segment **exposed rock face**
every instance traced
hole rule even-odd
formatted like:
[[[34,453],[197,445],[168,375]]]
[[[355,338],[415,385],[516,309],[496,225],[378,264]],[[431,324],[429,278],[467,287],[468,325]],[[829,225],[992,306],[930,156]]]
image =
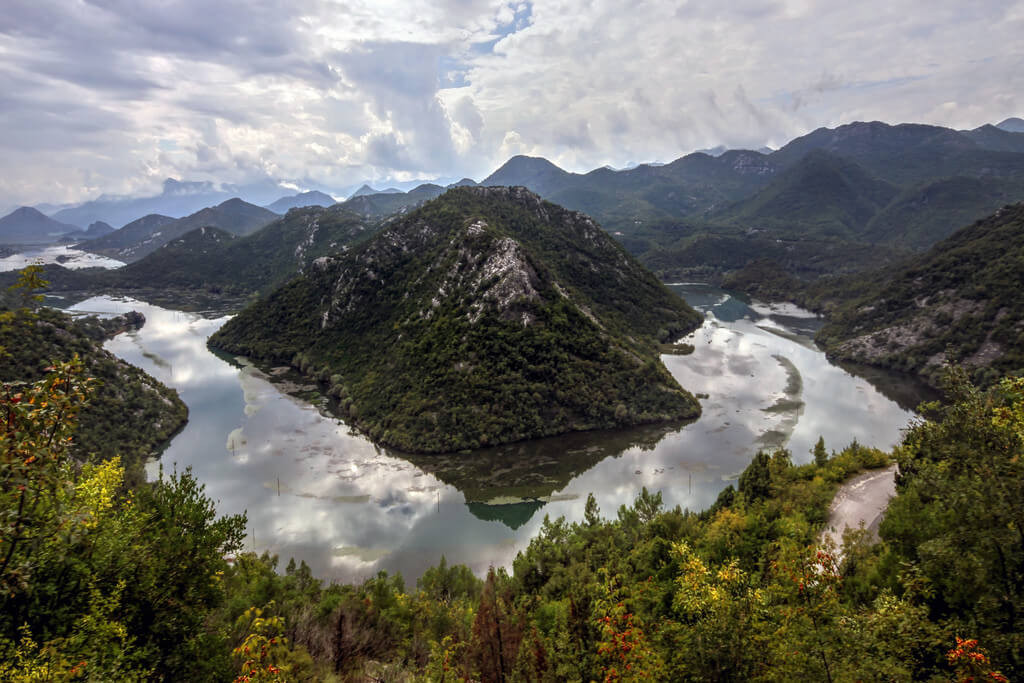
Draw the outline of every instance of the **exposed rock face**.
[[[864,294],[834,310],[818,337],[831,357],[899,369],[920,374],[933,383],[937,383],[946,362],[958,363],[973,371],[977,382],[986,383],[1005,373],[1024,370],[1024,235],[1024,204],[1009,206],[951,236],[895,273],[876,281],[871,279]]]
[[[290,362],[330,382],[343,412],[379,441],[410,451],[445,451],[585,429],[694,417],[700,411],[694,399],[677,385],[658,360],[654,342],[678,336],[699,325],[699,316],[640,266],[588,217],[545,202],[524,188],[457,188],[410,215],[395,221],[373,239],[339,256],[317,259],[307,273],[242,313],[211,340],[211,345],[274,362]]]

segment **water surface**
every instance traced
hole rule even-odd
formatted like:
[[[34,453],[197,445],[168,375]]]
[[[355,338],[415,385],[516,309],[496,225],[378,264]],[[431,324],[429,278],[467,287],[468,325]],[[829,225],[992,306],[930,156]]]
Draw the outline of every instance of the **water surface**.
[[[83,251],[67,245],[58,245],[25,249],[6,257],[0,259],[0,272],[22,269],[28,265],[36,263],[49,264],[58,263],[66,268],[75,269],[94,267],[99,267],[111,269],[123,266],[123,262],[110,258]]]
[[[742,471],[758,448],[786,446],[801,463],[820,435],[836,450],[854,440],[888,449],[913,415],[863,380],[828,362],[809,339],[819,321],[802,311],[754,308],[723,291],[697,284],[674,288],[707,316],[702,327],[685,339],[697,347],[691,356],[663,356],[665,364],[684,387],[702,396],[703,417],[693,423],[614,432],[576,434],[450,456],[406,456],[382,450],[324,411],[314,386],[283,368],[260,370],[243,359],[219,357],[205,347],[206,338],[226,321],[103,296],[79,303],[74,310],[117,313],[134,308],[144,313],[148,323],[139,331],[122,334],[107,344],[108,349],[177,389],[191,411],[188,425],[171,443],[162,457],[163,468],[191,466],[222,513],[248,512],[250,548],[305,560],[317,575],[334,580],[359,580],[385,568],[413,580],[443,555],[483,573],[489,565],[508,565],[539,529],[545,515],[580,521],[588,493],[594,493],[604,516],[613,516],[620,505],[631,504],[642,487],[661,492],[667,505],[702,510]],[[282,389],[315,399],[297,398]]]

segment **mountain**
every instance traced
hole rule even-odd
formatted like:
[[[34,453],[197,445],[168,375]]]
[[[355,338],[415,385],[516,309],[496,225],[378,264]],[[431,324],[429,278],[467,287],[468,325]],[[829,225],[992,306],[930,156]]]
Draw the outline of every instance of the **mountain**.
[[[453,187],[473,187],[478,185],[477,182],[469,178],[463,178],[458,181],[447,186],[450,188]]]
[[[523,186],[542,196],[547,196],[564,187],[573,175],[565,171],[549,161],[542,158],[519,155],[511,158],[479,184],[483,186]]]
[[[342,251],[373,232],[373,225],[338,205],[325,208],[311,206],[292,210],[284,217],[245,237],[238,237],[220,228],[210,227],[197,228],[171,241],[137,261],[103,276],[106,285],[121,290],[158,288],[183,290],[202,289],[234,295],[245,295],[270,289],[301,273],[317,258]]]
[[[349,197],[350,199],[358,197],[382,194],[399,194],[403,192],[395,188],[389,188],[382,190],[377,190],[365,184],[359,188]]]
[[[769,157],[780,168],[790,167],[814,149],[824,150],[853,160],[878,177],[891,183],[902,186],[922,183],[956,175],[978,177],[1024,177],[1024,157],[1017,153],[987,149],[965,133],[942,127],[918,124],[891,125],[876,121],[851,123],[832,129],[822,128],[792,141]]]
[[[80,231],[79,226],[63,223],[48,217],[32,207],[21,207],[0,219],[0,243],[13,244],[48,244],[57,241],[61,236],[74,231]]]
[[[371,194],[363,194],[354,196],[339,205],[346,210],[370,218],[380,218],[394,214],[404,212],[440,195],[445,192],[445,188],[432,184],[422,184],[407,192],[375,192]]]
[[[868,274],[840,284],[849,298],[832,311],[817,338],[831,357],[915,372],[935,383],[946,360],[958,363],[975,372],[975,380],[985,384],[999,377],[1024,371],[1024,346],[1021,342],[1021,331],[1024,327],[1024,203],[1006,207],[942,240],[926,253],[889,272]]]
[[[856,239],[864,226],[900,192],[898,188],[874,177],[854,161],[815,148],[752,197],[714,215],[716,220],[745,226],[753,230],[768,231],[775,235],[829,237]]]
[[[1010,180],[956,176],[912,187],[903,191],[869,221],[860,237],[872,243],[887,243],[923,251],[979,217],[988,215],[1005,205],[1024,198],[1024,184]]]
[[[1024,132],[1014,132],[991,125],[986,125],[976,129],[962,132],[982,148],[997,151],[1024,153]]]
[[[217,227],[236,235],[246,235],[279,218],[278,214],[233,197],[214,207],[207,207],[185,218],[163,222],[160,217],[140,219],[109,235],[82,245],[83,249],[127,262],[136,261],[172,240],[200,227]]]
[[[657,341],[670,341],[699,326],[701,317],[654,278],[586,216],[546,202],[523,188],[456,188],[404,217],[389,223],[384,231],[339,257],[320,259],[304,274],[245,309],[209,340],[213,347],[275,363],[290,363],[326,382],[351,420],[379,442],[409,451],[444,452],[561,433],[696,417],[700,409],[693,397],[678,386],[659,361]]]
[[[1024,133],[1024,119],[1016,117],[1012,117],[1006,119],[998,124],[996,124],[996,127],[1007,132],[1020,133]]]
[[[84,239],[94,239],[111,233],[115,231],[115,228],[102,221],[98,221],[89,225],[83,236]]]
[[[175,221],[172,217],[156,214],[149,214],[133,221],[113,232],[90,241],[88,245],[82,245],[87,251],[116,258],[120,251],[151,238],[160,228]]]
[[[317,191],[309,191],[281,198],[270,204],[265,207],[269,210],[282,215],[291,209],[309,206],[318,206],[325,207],[333,205],[336,201],[330,195]]]

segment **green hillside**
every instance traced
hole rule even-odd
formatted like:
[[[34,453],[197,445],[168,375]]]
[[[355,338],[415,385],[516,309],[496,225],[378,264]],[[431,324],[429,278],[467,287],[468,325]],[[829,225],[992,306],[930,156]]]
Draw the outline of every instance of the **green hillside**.
[[[376,440],[403,450],[432,452],[457,450],[567,432],[695,417],[700,411],[695,399],[677,386],[658,359],[656,342],[673,339],[698,326],[701,317],[634,261],[589,218],[543,201],[521,188],[457,188],[398,221],[366,243],[337,258],[320,261],[301,276],[243,311],[210,339],[210,346],[276,363],[289,362],[329,383],[347,415]]]
[[[972,369],[978,382],[989,383],[999,376],[1024,371],[1024,203],[1006,207],[989,217],[963,229],[885,277],[869,274],[846,281],[843,287],[851,297],[830,313],[828,323],[817,336],[832,357],[884,366],[919,373],[935,382],[946,359]]]
[[[81,461],[98,461],[120,456],[135,479],[141,478],[141,468],[146,458],[158,455],[169,438],[186,423],[188,409],[175,392],[141,370],[117,358],[102,348],[103,341],[115,333],[141,325],[145,320],[137,314],[128,314],[112,320],[98,320],[94,318],[75,318],[53,309],[43,307],[33,312],[6,296],[0,308],[0,382],[34,382],[43,378],[53,363],[70,361],[76,355],[81,359],[86,375],[99,381],[92,398],[82,409],[80,423],[74,434],[74,445],[71,452]]]
[[[716,214],[714,220],[740,225],[778,235],[818,238],[837,238],[856,239],[870,219],[900,192],[897,188],[872,176],[856,163],[821,150],[813,150],[750,199]]]

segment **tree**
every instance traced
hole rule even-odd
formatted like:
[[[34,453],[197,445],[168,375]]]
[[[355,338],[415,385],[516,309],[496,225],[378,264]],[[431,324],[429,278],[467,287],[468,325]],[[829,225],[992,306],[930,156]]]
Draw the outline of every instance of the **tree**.
[[[505,584],[492,567],[488,572],[483,589],[476,618],[473,625],[473,656],[482,681],[491,682],[505,681],[511,674],[516,662],[520,643],[523,637],[523,621],[515,612],[511,604],[511,592],[498,583]]]
[[[970,384],[962,370],[953,369],[946,378],[947,405],[927,407],[934,419],[914,424],[897,451],[900,473],[897,498],[892,501],[880,530],[895,556],[889,564],[914,563],[933,592],[927,602],[935,619],[951,619],[960,634],[968,633],[987,645],[993,662],[1012,679],[1024,674],[1024,544],[1024,378],[1007,379],[991,390],[983,393]]]
[[[826,450],[825,444],[823,436],[819,436],[819,438],[811,452],[813,453],[815,463],[819,466],[823,466],[827,463],[829,456]]]
[[[743,494],[748,502],[754,502],[766,498],[770,495],[772,482],[771,461],[769,454],[763,451],[758,451],[750,464],[741,475],[738,481],[738,489]]]

